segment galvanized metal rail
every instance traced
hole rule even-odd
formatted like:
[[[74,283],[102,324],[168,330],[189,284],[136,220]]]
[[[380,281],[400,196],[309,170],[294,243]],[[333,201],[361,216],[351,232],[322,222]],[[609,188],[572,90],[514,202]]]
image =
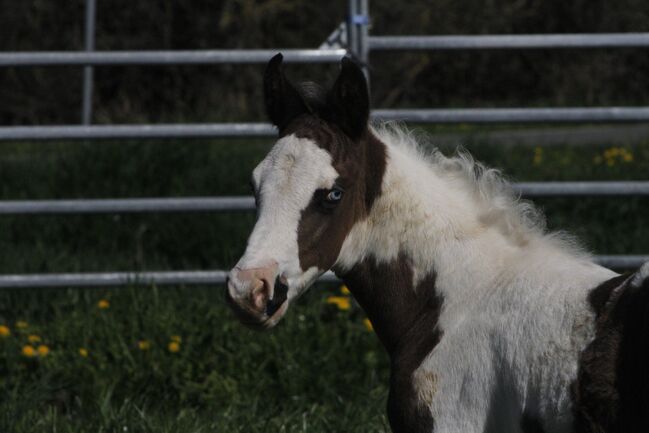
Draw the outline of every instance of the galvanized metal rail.
[[[147,125],[70,125],[25,127],[21,126],[15,127],[0,127],[0,141],[49,140],[132,139],[163,139],[186,138],[227,138],[250,137],[272,137],[277,136],[277,131],[272,125],[265,123],[216,123],[212,124],[169,124]]]
[[[376,120],[445,124],[468,123],[577,123],[581,122],[604,123],[649,122],[649,107],[569,107],[565,108],[495,108],[473,109],[380,109],[372,111],[372,118]],[[134,139],[212,138],[255,137],[273,137],[278,134],[272,125],[264,123],[215,123],[213,124],[171,124],[111,125],[69,125],[47,126],[20,126],[0,127],[0,141],[40,140]]]
[[[245,196],[234,196],[232,197],[206,197],[138,198],[116,199],[87,199],[65,200],[34,200],[0,201],[0,215],[31,215],[38,214],[42,215],[79,214],[126,213],[146,213],[153,212],[164,213],[187,212],[216,212],[251,211],[255,209],[254,198]]]
[[[593,33],[589,34],[527,34],[505,35],[461,35],[439,36],[369,36],[369,47],[372,51],[387,50],[470,50],[501,49],[535,49],[606,48],[636,48],[649,47],[649,33]]]
[[[0,289],[13,288],[61,288],[82,287],[86,288],[97,287],[103,287],[155,285],[159,286],[178,285],[215,285],[224,284],[229,271],[219,270],[212,271],[171,271],[83,273],[37,274],[26,274],[0,275]],[[332,272],[327,272],[319,278],[318,282],[334,282],[339,281]]]
[[[154,285],[158,286],[179,285],[220,285],[225,283],[228,272],[223,270],[215,270],[211,271],[177,271],[82,273],[38,274],[26,274],[0,275],[0,289],[17,288],[86,288]],[[601,265],[616,270],[636,269],[649,260],[649,255],[607,255],[605,256],[595,256],[595,261]],[[332,272],[327,272],[319,278],[318,282],[341,282]]]
[[[385,120],[395,120],[416,123],[552,123],[579,123],[583,122],[600,123],[637,122],[649,122],[649,107],[567,107],[565,108],[488,108],[466,109],[380,109],[374,110],[372,114],[374,118]]]
[[[35,52],[6,52],[0,53],[0,66],[22,67],[27,66],[73,66],[124,65],[168,65],[191,64],[266,64],[271,57],[281,51],[284,56],[284,61],[290,63],[338,63],[348,50],[342,49],[279,49],[199,50],[147,51],[85,51]]]
[[[238,196],[224,197],[215,197],[128,198],[124,199],[84,199],[62,200],[30,200],[0,201],[0,215],[59,214],[141,213],[155,212],[162,213],[189,212],[216,212],[251,211],[255,209],[254,198],[249,196]],[[525,197],[608,196],[624,197],[633,196],[649,196],[649,181],[593,181],[589,182],[526,182],[513,184],[514,189]]]

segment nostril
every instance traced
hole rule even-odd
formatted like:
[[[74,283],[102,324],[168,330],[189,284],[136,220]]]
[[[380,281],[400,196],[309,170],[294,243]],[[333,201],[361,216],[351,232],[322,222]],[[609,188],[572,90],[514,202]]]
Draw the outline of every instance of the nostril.
[[[259,283],[255,289],[251,293],[252,303],[255,308],[260,311],[264,310],[270,296],[269,295],[268,285],[259,279]]]

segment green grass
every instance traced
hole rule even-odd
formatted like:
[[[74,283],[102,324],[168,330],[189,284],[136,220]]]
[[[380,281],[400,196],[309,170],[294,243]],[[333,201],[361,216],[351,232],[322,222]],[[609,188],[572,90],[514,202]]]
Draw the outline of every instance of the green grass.
[[[74,290],[29,292],[7,291],[0,293],[4,313],[13,312],[7,322],[13,335],[0,339],[0,387],[4,399],[0,403],[0,432],[60,431],[83,432],[141,431],[182,432],[221,431],[225,432],[312,431],[384,431],[383,407],[386,389],[387,361],[376,339],[363,325],[361,311],[339,311],[323,299],[334,289],[319,286],[293,307],[294,311],[275,332],[262,333],[245,329],[237,323],[224,304],[220,288],[131,288],[109,291]],[[47,356],[28,358],[21,353],[30,335],[38,335],[42,340],[30,346],[46,345],[51,349]],[[173,335],[181,337],[180,350],[174,353],[167,349]],[[97,304],[100,299],[109,300],[110,308],[100,309]],[[28,328],[17,329],[16,320],[27,321]],[[142,351],[140,341],[148,341],[150,348]],[[88,350],[88,357],[81,356],[79,348]]]
[[[0,292],[0,324],[10,327],[12,335],[0,340],[0,432],[8,432],[322,432],[371,432],[388,430],[384,409],[387,396],[388,361],[374,335],[365,329],[361,310],[339,311],[324,302],[338,287],[319,285],[293,306],[277,329],[260,334],[241,327],[226,308],[221,287],[122,288],[118,289],[6,290]],[[3,143],[0,147],[0,199],[222,195],[248,194],[248,174],[269,148],[269,141],[198,141],[183,142]],[[219,214],[178,214],[0,217],[0,273],[35,272],[229,268],[240,256],[255,218],[251,213]],[[470,150],[487,164],[503,168],[506,175],[517,180],[648,179],[649,144],[612,143],[608,146],[546,147],[539,156],[534,148],[519,146],[498,147],[473,143]],[[595,253],[645,253],[649,252],[648,200],[644,198],[549,198],[535,201],[547,212],[549,227],[572,231]],[[38,335],[50,349],[48,356],[28,358],[21,353],[30,334]],[[624,161],[623,154],[603,156],[614,145],[632,154],[632,161]],[[173,335],[181,336],[180,352],[170,353],[167,347]],[[151,349],[143,351],[137,346],[140,340],[150,341]],[[101,299],[110,300],[110,308],[102,310],[96,304]],[[27,321],[28,329],[16,328],[17,321]],[[81,347],[88,349],[88,358],[78,354]]]

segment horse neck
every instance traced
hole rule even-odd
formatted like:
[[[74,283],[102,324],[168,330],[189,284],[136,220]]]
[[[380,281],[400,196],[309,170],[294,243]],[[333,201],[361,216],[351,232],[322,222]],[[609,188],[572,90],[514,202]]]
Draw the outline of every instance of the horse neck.
[[[395,357],[406,347],[421,347],[430,345],[413,345],[411,340],[425,338],[434,340],[438,334],[434,332],[442,306],[466,296],[486,281],[495,279],[507,260],[519,247],[496,228],[486,227],[480,220],[479,210],[470,193],[451,181],[436,175],[430,166],[406,151],[387,146],[388,158],[380,195],[375,202],[367,218],[357,223],[346,238],[334,270],[342,277],[372,322],[378,336],[390,354]]]

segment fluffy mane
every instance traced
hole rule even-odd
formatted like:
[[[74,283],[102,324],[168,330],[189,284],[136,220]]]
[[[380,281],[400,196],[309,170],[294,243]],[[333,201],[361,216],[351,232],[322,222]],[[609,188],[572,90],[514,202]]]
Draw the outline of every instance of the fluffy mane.
[[[383,143],[402,152],[421,164],[425,164],[438,175],[462,185],[479,206],[481,221],[488,225],[498,226],[505,235],[511,237],[520,245],[524,245],[535,239],[544,239],[574,254],[588,256],[574,237],[564,232],[546,232],[545,216],[532,202],[521,199],[520,195],[505,178],[500,170],[488,167],[477,161],[463,148],[458,148],[453,156],[446,156],[433,144],[430,135],[420,131],[415,131],[395,122],[380,122],[372,125],[371,129]]]

